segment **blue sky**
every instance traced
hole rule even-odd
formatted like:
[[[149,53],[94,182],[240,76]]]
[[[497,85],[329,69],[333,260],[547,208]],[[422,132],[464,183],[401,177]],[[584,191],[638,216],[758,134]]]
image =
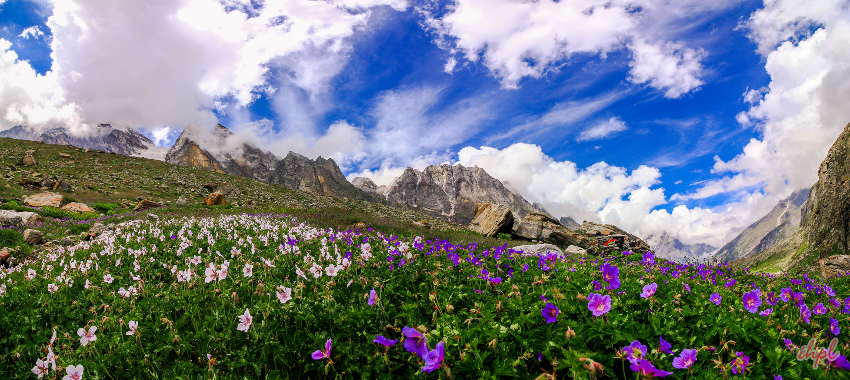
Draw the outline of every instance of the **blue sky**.
[[[831,99],[849,91],[824,78],[846,79],[845,53],[836,48],[846,41],[847,1],[815,0],[808,9],[798,9],[792,1],[746,1],[586,0],[570,2],[493,0],[415,1],[394,0],[296,1],[273,2],[232,0],[130,1],[104,5],[92,0],[44,1],[0,0],[0,39],[6,41],[0,87],[0,130],[22,123],[38,127],[62,124],[84,131],[87,124],[109,122],[132,125],[168,147],[187,124],[209,126],[218,121],[236,131],[240,141],[250,141],[283,157],[290,149],[309,156],[334,157],[349,176],[365,175],[382,184],[397,176],[404,167],[444,163],[479,165],[533,202],[539,202],[555,215],[614,223],[643,234],[666,231],[688,243],[705,242],[719,246],[790,193],[814,183],[819,162],[849,119]]]

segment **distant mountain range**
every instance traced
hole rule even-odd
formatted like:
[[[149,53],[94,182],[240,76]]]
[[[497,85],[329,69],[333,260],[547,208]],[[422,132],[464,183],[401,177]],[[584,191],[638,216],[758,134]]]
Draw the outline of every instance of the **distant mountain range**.
[[[80,148],[111,152],[127,156],[132,156],[163,160],[168,148],[157,147],[151,140],[133,128],[108,124],[100,124],[83,136],[75,135],[65,127],[57,127],[44,130],[39,130],[22,126],[17,126],[0,132],[0,137],[43,142],[48,144],[71,145]]]
[[[671,236],[666,232],[651,234],[645,239],[646,243],[650,245],[657,256],[671,261],[680,262],[696,261],[702,259],[707,259],[717,248],[708,244],[700,243],[688,245]]]

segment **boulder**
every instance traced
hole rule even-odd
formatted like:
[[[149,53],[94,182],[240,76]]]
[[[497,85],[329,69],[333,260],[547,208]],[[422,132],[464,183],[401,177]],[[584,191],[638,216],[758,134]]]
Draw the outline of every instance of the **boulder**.
[[[254,207],[254,202],[250,200],[247,200],[243,202],[243,207],[248,208]]]
[[[147,214],[147,219],[150,221],[154,222],[159,220],[159,216],[158,216],[155,214]]]
[[[210,193],[214,193],[218,192],[225,196],[231,194],[235,190],[230,184],[218,182],[219,183],[210,183],[203,186],[206,190],[210,191]]]
[[[4,249],[0,249],[0,265],[3,265],[7,263],[9,258],[11,257],[11,254],[7,248],[2,248]]]
[[[88,213],[93,212],[97,212],[87,205],[83,203],[75,202],[71,202],[62,207],[61,209],[66,211],[73,212]]]
[[[60,179],[57,180],[53,182],[52,189],[54,191],[61,191],[66,192],[70,191],[71,187],[67,182],[60,178]]]
[[[29,224],[33,224],[41,220],[41,218],[37,213],[33,212],[22,212],[7,210],[0,210],[0,225],[5,226],[19,226]]]
[[[74,244],[74,242],[70,237],[66,236],[61,239],[60,240],[58,243],[63,246],[69,246],[73,244]]]
[[[422,220],[424,221],[416,221],[412,223],[414,225],[418,227],[423,228],[429,229],[431,228],[430,223],[426,220]]]
[[[226,205],[226,200],[225,195],[219,192],[213,192],[213,193],[206,197],[204,201],[205,205],[209,205],[207,206],[214,205]]]
[[[526,245],[516,246],[511,249],[521,251],[526,255],[534,255],[552,253],[556,254],[560,257],[564,257],[564,254],[562,250],[556,246],[551,244],[536,244],[532,245]]]
[[[650,246],[641,239],[613,225],[607,224],[601,224],[584,221],[577,232],[587,235],[597,242],[602,251],[607,252],[626,250],[641,254],[651,250]]]
[[[537,240],[562,247],[567,247],[574,244],[587,250],[593,250],[597,244],[595,240],[571,231],[562,225],[555,219],[545,214],[538,212],[531,212],[519,223],[514,225],[513,235],[530,240]]]
[[[850,255],[832,255],[834,256],[829,256],[823,259],[818,260],[820,267],[822,278],[828,278],[839,275],[846,274],[850,269]]]
[[[90,227],[89,232],[91,234],[98,234],[102,233],[107,229],[102,223],[98,222],[96,222]]]
[[[186,206],[188,205],[188,201],[184,196],[180,196],[176,201],[176,205],[181,206]]]
[[[470,230],[474,231],[486,236],[493,236],[507,228],[506,232],[510,230],[514,220],[513,214],[509,208],[503,205],[482,204],[477,207],[475,216],[469,226]]]
[[[24,156],[25,157],[21,160],[21,164],[24,166],[33,166],[37,165],[37,163],[32,155],[33,151],[27,151]]]
[[[154,208],[162,207],[162,205],[158,203],[145,199],[143,199],[139,201],[139,203],[134,207],[133,211],[144,211],[149,209]]]
[[[39,207],[48,206],[58,208],[60,208],[65,205],[66,201],[63,195],[55,193],[49,192],[41,193],[24,198],[24,204],[31,207]]]
[[[586,255],[588,251],[580,247],[574,245],[570,245],[570,246],[566,248],[565,252],[573,254]]]
[[[41,231],[32,229],[26,229],[23,234],[23,237],[26,243],[34,245],[43,242],[43,234]]]
[[[69,154],[65,153],[59,153],[59,156],[65,158],[71,158],[73,157]]]

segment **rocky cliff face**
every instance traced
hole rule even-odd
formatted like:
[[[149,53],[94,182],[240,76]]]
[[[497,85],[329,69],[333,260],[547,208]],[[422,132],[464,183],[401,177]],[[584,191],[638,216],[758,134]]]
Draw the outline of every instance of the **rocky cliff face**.
[[[509,190],[498,180],[494,178],[478,167],[469,168],[461,165],[430,165],[423,171],[407,168],[404,172],[387,191],[386,199],[392,202],[406,205],[412,208],[432,213],[461,224],[469,224],[475,216],[476,204],[485,203],[505,206],[512,212],[515,225],[530,212],[536,210],[527,200]]]
[[[559,218],[559,223],[568,229],[574,231],[579,229],[581,225],[578,223],[571,217],[565,216],[567,217],[563,217]]]
[[[805,230],[805,238],[808,243],[808,251],[822,258],[828,255],[837,254],[847,254],[850,250],[850,203],[850,124],[848,124],[830,149],[825,159],[821,164],[818,171],[818,180],[809,191],[807,203],[802,212],[803,225]]]
[[[741,232],[737,237],[726,244],[714,255],[721,262],[728,262],[751,256],[763,251],[773,246],[800,227],[802,210],[807,200],[809,193],[809,189],[802,189],[794,192],[788,197],[782,200],[767,214]]]
[[[666,232],[658,234],[652,234],[648,236],[645,241],[652,247],[654,253],[658,256],[668,260],[683,263],[689,261],[693,261],[704,257],[718,249],[708,244],[700,243],[688,245],[683,243],[679,240],[671,236]]]
[[[74,135],[66,127],[57,127],[42,131],[37,130],[23,126],[17,126],[1,132],[0,137],[20,139],[43,142],[49,144],[69,145],[85,149],[90,149],[115,153],[128,156],[142,156],[148,158],[157,158],[162,159],[162,157],[148,157],[154,152],[153,156],[161,155],[162,148],[157,148],[151,140],[133,128],[114,126],[110,124],[100,124],[85,135]]]
[[[326,159],[319,156],[315,161],[294,152],[290,152],[283,160],[279,161],[268,182],[286,186],[291,188],[329,196],[378,201],[383,199],[372,193],[368,193],[356,187],[347,180],[333,159]]]

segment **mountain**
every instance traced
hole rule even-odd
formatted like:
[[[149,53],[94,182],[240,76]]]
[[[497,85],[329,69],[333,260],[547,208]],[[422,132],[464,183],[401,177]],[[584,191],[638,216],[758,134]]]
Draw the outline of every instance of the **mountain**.
[[[76,135],[64,127],[57,127],[45,130],[39,130],[20,125],[0,132],[0,137],[4,137],[25,140],[37,141],[49,144],[69,145],[84,149],[89,149],[115,153],[127,156],[134,156],[162,160],[166,152],[166,148],[157,147],[150,139],[131,127],[106,124],[100,124],[83,135]]]
[[[383,197],[365,192],[349,183],[333,159],[318,157],[315,161],[291,151],[282,160],[272,153],[261,149],[250,143],[241,143],[232,139],[234,134],[227,128],[219,124],[211,132],[197,127],[189,127],[184,130],[164,158],[165,162],[249,178],[323,195],[383,202]]]
[[[688,245],[683,243],[679,240],[671,236],[666,232],[650,234],[645,241],[653,248],[653,252],[658,256],[668,260],[682,263],[688,261],[694,261],[703,257],[717,250],[717,247],[702,243],[692,244]]]
[[[802,189],[794,192],[786,198],[782,200],[768,213],[763,217],[743,230],[738,236],[726,244],[715,254],[715,258],[723,262],[729,262],[754,255],[771,247],[800,227],[802,209],[806,203],[809,193],[809,189]]]
[[[414,209],[431,213],[461,224],[469,224],[475,216],[476,204],[485,203],[507,206],[511,211],[516,225],[530,211],[540,211],[522,197],[510,191],[498,180],[479,167],[465,167],[461,165],[452,165],[445,164],[428,166],[422,171],[408,167],[386,191],[385,198],[391,202],[406,205]],[[360,185],[371,187],[364,180]]]
[[[566,216],[565,217],[561,217],[559,220],[560,224],[572,231],[578,230],[581,226],[580,224],[575,221],[572,217]]]

